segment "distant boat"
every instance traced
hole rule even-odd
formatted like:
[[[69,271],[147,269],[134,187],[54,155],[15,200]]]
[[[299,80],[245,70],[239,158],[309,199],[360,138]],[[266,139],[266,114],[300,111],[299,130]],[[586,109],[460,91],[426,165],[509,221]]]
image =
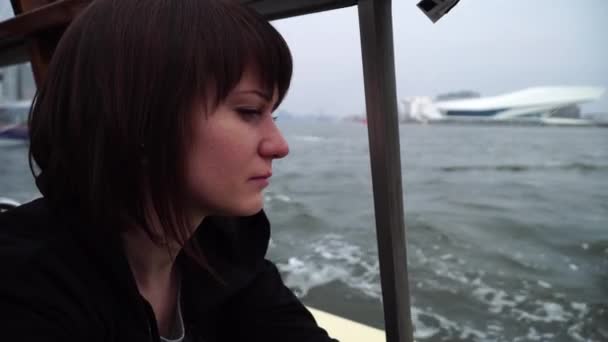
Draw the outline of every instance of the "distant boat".
[[[9,139],[28,140],[28,130],[26,125],[22,124],[17,124],[19,125],[14,125],[0,126],[0,139]]]
[[[3,145],[27,142],[29,139],[27,124],[27,118],[31,102],[29,101],[23,101],[21,102],[9,102],[0,104],[0,145]]]

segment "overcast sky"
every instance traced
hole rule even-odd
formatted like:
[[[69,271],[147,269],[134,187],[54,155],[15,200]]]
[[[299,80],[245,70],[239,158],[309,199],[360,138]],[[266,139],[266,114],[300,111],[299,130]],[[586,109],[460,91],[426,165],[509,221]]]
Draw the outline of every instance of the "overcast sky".
[[[393,0],[393,20],[398,98],[414,95],[434,95],[457,90],[474,90],[486,95],[494,95],[533,86],[560,85],[600,86],[608,89],[608,0],[462,0],[447,16],[433,25],[416,6],[417,0]],[[358,21],[356,7],[272,22],[286,39],[294,57],[294,76],[290,92],[281,108],[293,112],[335,115],[361,114],[364,110],[364,97]],[[585,111],[608,111],[608,93],[600,101],[584,106]]]
[[[575,85],[608,87],[608,0],[462,0],[449,14],[436,24],[432,24],[415,5],[419,0],[393,0],[393,11],[397,88],[399,98],[414,95],[430,95],[459,90],[474,90],[486,95],[494,95],[533,86],[552,85]],[[357,8],[353,7],[334,11],[272,22],[286,38],[294,56],[294,76],[290,93],[281,108],[293,112],[343,116],[364,113],[364,97]],[[608,93],[601,100],[584,106],[584,110],[608,112]],[[9,16],[10,4],[9,0],[0,0],[0,11]]]

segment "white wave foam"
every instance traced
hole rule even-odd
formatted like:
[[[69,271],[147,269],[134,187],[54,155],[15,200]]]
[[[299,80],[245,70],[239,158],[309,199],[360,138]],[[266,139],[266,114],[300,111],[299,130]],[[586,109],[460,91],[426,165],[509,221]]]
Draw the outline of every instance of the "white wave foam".
[[[321,256],[323,258],[329,260],[335,260],[344,261],[350,265],[356,264],[361,262],[363,253],[360,247],[346,242],[346,241],[341,240],[339,236],[332,234],[326,236],[326,238],[323,242],[318,244],[313,248],[314,252]]]
[[[291,198],[285,195],[277,194],[275,198],[280,201],[286,202],[287,203],[291,202]]]
[[[434,336],[435,335],[440,332],[440,329],[436,328],[431,328],[419,323],[414,323],[415,328],[414,337],[417,339],[427,339]]]
[[[578,322],[589,314],[588,304],[576,302],[565,304],[566,296],[558,293],[553,293],[554,298],[559,302],[547,301],[530,301],[530,292],[541,291],[545,291],[554,287],[550,282],[539,279],[532,284],[525,280],[521,281],[522,289],[516,293],[510,293],[503,289],[493,287],[485,282],[486,275],[483,271],[479,271],[472,277],[464,272],[461,267],[455,267],[458,262],[459,258],[449,253],[430,256],[425,255],[423,249],[414,249],[414,255],[419,263],[426,269],[430,269],[440,278],[436,279],[427,279],[416,283],[416,287],[423,288],[443,289],[446,285],[444,280],[452,280],[457,284],[448,285],[449,289],[458,284],[471,289],[472,296],[487,306],[490,313],[509,316],[531,325],[548,323],[561,324],[574,321]],[[585,327],[569,329],[569,335],[576,339],[576,332]],[[571,259],[567,258],[567,263],[572,270],[578,270],[578,266],[572,263]],[[531,340],[535,335],[531,332],[528,337],[521,336],[522,340]],[[549,335],[545,334],[539,334],[541,340],[547,340]],[[491,336],[499,336],[502,334],[493,334],[490,329],[486,329]],[[495,272],[501,277],[501,271]]]
[[[412,306],[415,339],[419,340],[448,339],[479,341],[491,340],[496,341],[505,341],[505,329],[500,322],[490,317],[508,317],[532,329],[522,331],[520,336],[511,336],[510,340],[524,341],[551,340],[555,338],[555,331],[546,331],[546,324],[557,325],[566,325],[568,336],[574,340],[579,341],[586,326],[580,323],[589,313],[588,305],[580,302],[567,302],[565,295],[554,292],[552,301],[530,300],[531,293],[553,289],[554,285],[544,280],[522,281],[519,290],[511,291],[490,284],[486,280],[497,275],[478,270],[472,274],[458,265],[464,263],[457,254],[433,252],[440,248],[431,249],[433,255],[425,255],[425,250],[413,248],[414,257],[424,269],[432,271],[437,277],[429,277],[414,283],[417,288],[451,290],[456,286],[462,288],[487,307],[489,317],[485,328],[478,329],[477,323],[473,326],[454,317],[446,318],[434,312],[428,307],[423,310]],[[332,282],[339,282],[369,297],[382,301],[378,264],[375,257],[358,245],[348,242],[341,235],[329,234],[311,244],[310,251],[307,255],[289,258],[286,263],[278,265],[288,286],[300,297],[306,296],[311,289]]]
[[[487,326],[487,330],[490,332],[495,333],[495,334],[500,333],[504,331],[504,329],[503,327],[498,325],[491,324]]]
[[[284,273],[285,282],[299,297],[304,297],[310,289],[335,281],[339,281],[351,288],[359,291],[372,298],[381,299],[381,288],[379,280],[379,266],[377,261],[372,261],[370,256],[364,253],[360,247],[346,242],[338,235],[330,234],[313,244],[312,253],[302,257],[291,257],[286,264],[277,264],[279,270]]]
[[[576,341],[586,341],[581,335],[585,325],[580,322],[583,318],[589,314],[589,309],[587,304],[578,302],[573,302],[568,306],[565,307],[561,304],[553,302],[537,300],[533,302],[528,302],[528,296],[524,295],[510,295],[502,290],[493,288],[485,284],[479,280],[479,287],[473,291],[473,295],[480,300],[488,305],[490,312],[505,315],[514,316],[516,320],[530,325],[532,329],[536,323],[545,324],[551,323],[556,324],[562,324],[570,322],[575,322],[572,326],[568,327],[568,335]],[[546,333],[541,334],[535,330],[529,330],[527,335],[515,338],[514,341],[547,341],[554,339],[554,334]],[[489,328],[487,331],[493,336],[500,336],[500,333],[494,334]],[[550,284],[538,280],[538,284],[545,284],[545,286]],[[565,298],[556,294],[556,298]],[[522,307],[526,307],[525,311]]]
[[[276,201],[281,202],[288,203],[292,202],[292,200],[289,196],[282,194],[277,194],[270,192],[268,192],[264,197],[264,201],[267,202],[271,202]]]
[[[530,322],[542,322],[546,323],[557,322],[566,322],[572,318],[572,314],[564,310],[563,306],[559,304],[550,302],[546,302],[534,301],[540,307],[536,309],[534,313],[527,312],[523,310],[515,308],[513,312],[517,314],[519,320],[524,320]]]
[[[534,327],[529,327],[527,334],[525,338],[526,340],[531,341],[545,341],[552,340],[555,336],[555,334],[549,333],[542,334],[537,331]]]
[[[297,258],[293,257],[288,260],[287,264],[281,264],[277,265],[280,271],[287,273],[287,275],[284,280],[286,285],[291,288],[298,297],[302,297],[306,296],[310,289],[322,285],[329,283],[336,280],[340,280],[348,277],[347,271],[338,267],[327,265],[319,265],[301,260]]]
[[[506,307],[511,308],[515,308],[517,304],[525,300],[525,296],[516,297],[512,297],[507,294],[504,290],[492,288],[482,283],[478,288],[474,289],[472,293],[474,297],[483,302],[489,306],[489,311],[493,313],[502,313]]]
[[[439,258],[442,260],[449,260],[453,258],[453,255],[451,254],[447,254],[443,255]]]
[[[581,333],[583,331],[584,327],[584,322],[578,322],[568,328],[568,335],[573,338],[574,341],[581,342],[588,342],[589,340],[582,336]]]
[[[459,324],[429,310],[425,311],[413,306],[412,311],[412,318],[414,326],[414,337],[417,339],[427,339],[432,337],[443,331],[453,335],[459,336],[459,339],[466,340],[473,338],[484,340],[487,339],[487,334],[483,332],[467,326],[462,326]]]
[[[578,312],[578,318],[582,318],[588,314],[589,313],[589,309],[587,304],[586,303],[572,302],[570,305],[572,308],[573,309]]]
[[[552,285],[549,283],[541,280],[537,280],[537,284],[542,287],[547,289],[552,288]]]

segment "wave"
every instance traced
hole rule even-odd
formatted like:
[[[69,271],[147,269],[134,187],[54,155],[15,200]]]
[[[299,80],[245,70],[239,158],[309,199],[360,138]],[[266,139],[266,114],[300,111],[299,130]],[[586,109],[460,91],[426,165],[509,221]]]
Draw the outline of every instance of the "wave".
[[[554,340],[558,337],[576,341],[587,341],[591,338],[599,338],[604,337],[601,330],[594,328],[602,319],[603,305],[599,306],[571,299],[566,295],[559,292],[559,286],[538,278],[534,282],[518,279],[501,271],[489,272],[477,269],[475,272],[467,260],[461,259],[458,255],[434,249],[414,247],[412,255],[416,267],[412,267],[412,279],[418,278],[412,296],[424,302],[433,302],[428,296],[446,301],[461,300],[468,305],[472,305],[471,301],[478,303],[472,307],[483,309],[473,326],[468,326],[470,321],[462,321],[455,316],[440,316],[448,313],[440,307],[430,307],[424,305],[425,311],[413,309],[416,331],[421,326],[423,333],[417,339],[443,340],[502,341]],[[519,326],[523,329],[513,330],[511,326]]]
[[[559,293],[559,286],[540,279],[533,281],[514,279],[511,275],[480,270],[472,271],[472,265],[457,254],[433,248],[420,248],[414,247],[412,257],[413,264],[411,280],[416,280],[412,295],[414,300],[412,311],[416,340],[516,341],[566,339],[576,341],[583,341],[595,338],[602,339],[602,331],[595,328],[602,319],[603,306],[594,308],[592,304],[570,299],[565,294]],[[299,297],[304,297],[314,288],[337,282],[370,298],[382,301],[378,262],[373,255],[358,245],[346,241],[344,237],[337,234],[328,234],[310,244],[309,254],[291,257],[285,262],[277,264],[285,282]],[[476,320],[464,320],[452,314],[442,306],[428,306],[435,300],[452,301],[455,297],[475,307],[478,315]],[[512,330],[513,325],[520,328]]]
[[[560,246],[560,249],[564,254],[569,253],[583,254],[586,258],[599,258],[596,260],[604,259],[607,264],[608,262],[608,239],[597,238],[596,240],[586,242],[582,241],[580,242],[568,243]]]
[[[433,340],[465,340],[484,341],[488,339],[488,334],[468,326],[457,323],[433,311],[429,308],[421,309],[417,307],[412,307],[412,319],[414,327],[414,335],[415,339],[420,340],[432,339]]]
[[[279,194],[268,192],[264,197],[265,202],[277,202],[288,203],[292,202],[292,199],[288,196],[283,194]]]
[[[372,298],[381,299],[381,289],[379,281],[379,262],[368,260],[373,258],[361,248],[344,240],[339,234],[328,234],[312,244],[312,253],[299,257],[290,257],[286,263],[278,263],[277,266],[284,275],[284,282],[300,297],[305,297],[311,289],[320,286],[336,281],[340,281],[352,289],[360,292]]]
[[[576,162],[577,163],[558,164],[550,165],[551,164],[541,165],[511,164],[497,165],[473,165],[451,166],[442,167],[438,168],[443,172],[459,172],[484,171],[512,172],[512,173],[543,170],[557,170],[580,171],[588,172],[593,171],[603,171],[608,170],[608,165],[598,164],[580,163]]]

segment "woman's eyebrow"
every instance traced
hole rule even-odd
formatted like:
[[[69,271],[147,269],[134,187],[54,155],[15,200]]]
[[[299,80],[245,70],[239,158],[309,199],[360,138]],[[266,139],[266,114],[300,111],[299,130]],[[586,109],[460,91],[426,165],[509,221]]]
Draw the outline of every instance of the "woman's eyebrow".
[[[236,91],[235,94],[254,94],[269,102],[271,101],[271,97],[268,93],[258,90],[243,90],[241,91]]]

